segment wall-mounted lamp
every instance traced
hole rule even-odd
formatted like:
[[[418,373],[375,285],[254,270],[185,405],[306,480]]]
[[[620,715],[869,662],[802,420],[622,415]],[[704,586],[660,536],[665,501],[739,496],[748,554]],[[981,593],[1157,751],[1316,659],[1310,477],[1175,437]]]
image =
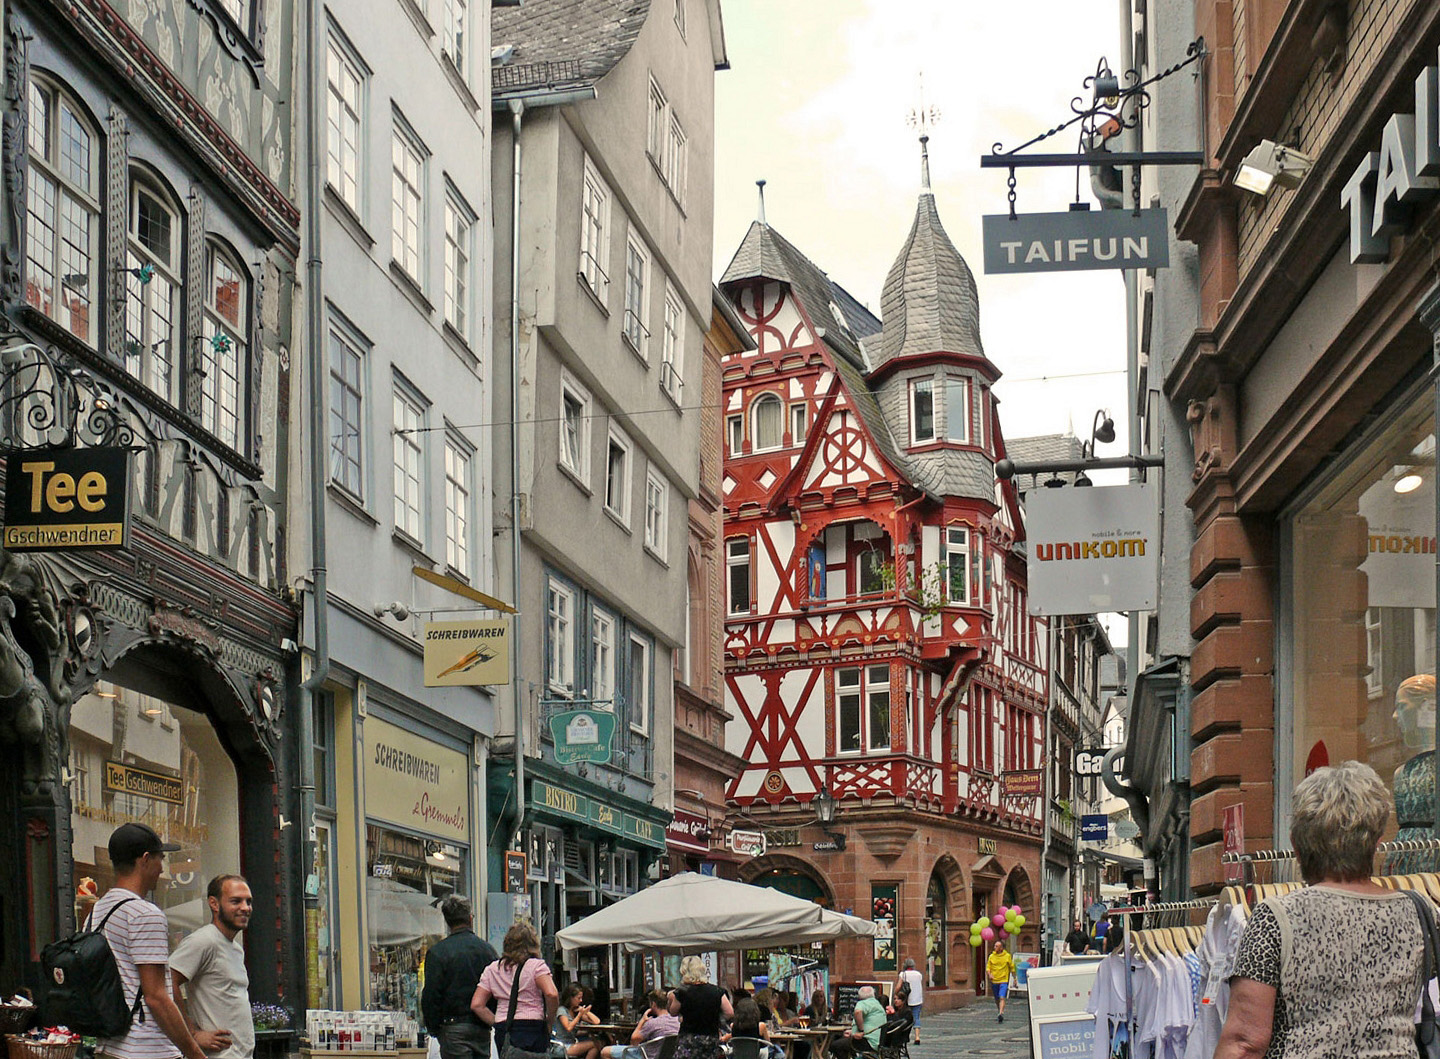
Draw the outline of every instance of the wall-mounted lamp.
[[[387,613],[393,615],[395,619],[402,622],[408,619],[411,613],[409,607],[397,600],[388,604],[377,604],[371,609],[377,618],[383,618]]]
[[[837,800],[827,787],[823,786],[812,798],[811,803],[816,813],[816,820],[835,851],[843,851],[846,847],[846,836],[833,830],[838,810]],[[826,848],[817,844],[817,849]]]
[[[1424,480],[1422,475],[1412,470],[1403,475],[1395,481],[1393,488],[1397,494],[1407,494],[1413,492],[1423,484]]]
[[[1268,140],[1263,140],[1249,152],[1239,166],[1233,181],[1236,186],[1261,196],[1268,196],[1275,187],[1295,189],[1314,165],[1314,159],[1294,148]]]

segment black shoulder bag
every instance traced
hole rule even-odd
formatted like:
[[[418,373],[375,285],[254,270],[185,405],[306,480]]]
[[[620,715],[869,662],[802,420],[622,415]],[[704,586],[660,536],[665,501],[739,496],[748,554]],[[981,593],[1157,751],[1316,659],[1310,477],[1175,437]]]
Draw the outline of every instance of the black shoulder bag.
[[[505,1043],[500,1053],[500,1059],[548,1059],[549,1052],[536,1052],[521,1048],[513,1043],[511,1032],[516,1009],[521,977],[528,959],[518,966],[513,980],[506,1019],[506,1032]],[[1432,1059],[1440,1059],[1439,1054]]]
[[[1418,892],[1403,891],[1415,903],[1420,920],[1424,947],[1421,999],[1422,1016],[1415,1028],[1415,1037],[1419,1059],[1440,1059],[1440,1030],[1437,1026],[1436,1013],[1430,997],[1429,981],[1436,976],[1437,958],[1440,954],[1440,936],[1429,900]]]

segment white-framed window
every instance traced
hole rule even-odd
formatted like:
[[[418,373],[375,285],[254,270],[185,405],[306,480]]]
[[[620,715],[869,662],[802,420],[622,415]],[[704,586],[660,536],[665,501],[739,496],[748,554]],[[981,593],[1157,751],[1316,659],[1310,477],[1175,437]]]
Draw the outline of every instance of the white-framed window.
[[[969,531],[966,527],[950,526],[946,528],[944,559],[946,600],[953,604],[969,603],[970,569],[971,557]]]
[[[562,375],[559,433],[559,455],[560,463],[580,478],[583,483],[589,484],[591,426],[589,393],[568,375]]]
[[[574,689],[574,593],[552,577],[548,582],[547,617],[547,651],[546,682],[549,689],[569,695]]]
[[[801,447],[805,444],[807,431],[807,406],[802,403],[790,405],[790,428],[792,446]]]
[[[392,258],[416,283],[423,283],[422,267],[423,253],[425,168],[428,152],[397,112],[392,137]]]
[[[674,401],[679,402],[683,383],[682,375],[683,369],[685,313],[678,293],[667,279],[666,286],[660,383],[662,390]]]
[[[687,137],[680,122],[672,111],[669,120],[664,169],[665,179],[676,199],[683,203],[685,199],[688,174],[688,156]]]
[[[468,43],[468,0],[443,0],[442,39],[442,47],[444,54],[448,56],[458,72],[463,75],[467,73],[466,50]]]
[[[368,71],[355,53],[332,32],[329,38],[327,53],[327,181],[345,203],[359,215],[361,209],[361,175],[363,91]]]
[[[886,586],[885,568],[889,558],[887,553],[882,547],[868,546],[859,548],[856,555],[855,584],[859,594],[864,595],[877,594],[883,592]]]
[[[78,104],[66,91],[33,74],[29,86],[28,115],[29,174],[26,183],[26,302],[84,342],[96,345],[98,318],[93,306],[101,286],[99,258],[100,202],[99,168],[101,152],[99,137]]]
[[[971,435],[970,426],[972,409],[970,381],[964,377],[946,376],[945,383],[946,424],[946,441],[968,443]]]
[[[920,444],[935,441],[936,435],[934,396],[934,383],[932,379],[916,379],[911,381],[910,388],[911,432],[912,444]]]
[[[632,471],[631,446],[622,434],[612,428],[608,440],[605,489],[605,507],[623,524],[628,526],[630,518],[630,500]]]
[[[674,22],[682,38],[686,36],[686,0],[675,0]]]
[[[473,275],[475,214],[453,188],[447,188],[444,211],[445,246],[444,261],[444,295],[443,304],[444,318],[457,334],[468,341],[470,337],[471,307],[473,284]]]
[[[726,424],[728,450],[730,455],[740,455],[743,443],[743,435],[744,425],[742,415],[732,415],[727,417]]]
[[[668,517],[668,487],[664,478],[653,468],[647,471],[646,486],[646,508],[644,532],[644,546],[662,560],[667,557]]]
[[[629,638],[628,681],[628,721],[633,731],[648,735],[651,707],[651,646],[649,641],[632,632]]]
[[[251,38],[254,31],[252,27],[253,14],[255,6],[255,0],[220,0],[221,6],[247,38]]]
[[[201,424],[232,449],[245,453],[245,421],[244,367],[248,361],[249,309],[248,286],[245,270],[233,255],[212,242],[206,245],[206,284],[204,295],[201,360],[206,369],[201,386]]]
[[[751,431],[752,451],[758,452],[771,450],[780,448],[783,440],[783,406],[780,398],[771,392],[761,395],[754,400],[751,411],[752,417]]]
[[[663,162],[669,109],[667,98],[656,80],[651,76],[649,85],[647,128],[647,152],[659,167]]]
[[[364,498],[364,434],[362,413],[364,406],[364,366],[369,346],[337,321],[331,320],[329,328],[331,481],[358,499]]]
[[[149,179],[132,173],[130,185],[127,248],[124,353],[126,370],[156,394],[175,405],[180,401],[179,341],[183,311],[182,264],[181,250],[184,225],[180,211],[169,194]]]
[[[445,508],[446,564],[456,573],[465,578],[471,577],[471,500],[473,492],[473,449],[458,437],[447,434],[445,441]]]
[[[582,207],[579,276],[603,302],[608,292],[609,280],[605,267],[608,261],[611,195],[608,187],[588,154],[585,158],[582,186]]]
[[[646,323],[646,298],[650,265],[650,255],[641,237],[632,229],[627,240],[625,310],[622,326],[622,334],[628,344],[643,358],[648,359],[648,344],[649,332]]]
[[[616,625],[614,617],[601,610],[595,608],[592,612],[591,629],[591,697],[606,708],[614,709],[616,661]]]
[[[726,539],[727,593],[727,612],[732,615],[745,615],[751,613],[752,603],[751,578],[751,556],[750,541],[748,537],[735,537]]]
[[[394,385],[392,403],[393,462],[394,466],[394,518],[396,528],[417,542],[423,543],[424,452],[423,433],[427,406],[421,398],[397,379]]]
[[[990,411],[991,395],[990,388],[982,385],[978,388],[977,403],[977,418],[978,422],[977,439],[979,445],[988,452],[990,445]]]
[[[860,667],[849,667],[836,670],[836,746],[839,753],[867,753],[889,749],[891,745],[890,673],[888,664]]]

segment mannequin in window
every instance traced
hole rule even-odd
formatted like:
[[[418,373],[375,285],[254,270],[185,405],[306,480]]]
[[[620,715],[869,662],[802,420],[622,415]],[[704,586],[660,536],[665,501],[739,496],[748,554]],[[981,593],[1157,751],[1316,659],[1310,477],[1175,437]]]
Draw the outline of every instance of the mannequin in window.
[[[1417,674],[1403,680],[1396,692],[1394,716],[1405,746],[1413,755],[1395,770],[1393,788],[1399,830],[1395,836],[1397,840],[1434,838],[1436,680],[1433,674]],[[1384,870],[1392,875],[1419,870],[1434,859],[1430,853],[1400,853],[1389,858]]]

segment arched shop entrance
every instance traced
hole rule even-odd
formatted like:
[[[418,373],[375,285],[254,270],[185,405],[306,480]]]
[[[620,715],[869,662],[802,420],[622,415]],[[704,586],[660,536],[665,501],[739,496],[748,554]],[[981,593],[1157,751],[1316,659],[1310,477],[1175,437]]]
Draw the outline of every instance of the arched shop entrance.
[[[927,890],[925,913],[925,964],[926,986],[932,988],[944,988],[948,982],[946,974],[948,939],[947,921],[948,917],[948,894],[944,879],[937,869],[931,876]]]
[[[827,944],[820,950],[808,945],[743,951],[738,976],[744,984],[766,984],[776,990],[795,993],[801,1002],[808,1004],[812,993],[821,989],[829,995],[829,969],[832,946]],[[744,880],[755,885],[769,887],[828,908],[834,906],[833,894],[817,871],[802,860],[784,855],[771,855],[754,860],[742,874]],[[722,984],[731,986],[735,983],[722,980]]]

